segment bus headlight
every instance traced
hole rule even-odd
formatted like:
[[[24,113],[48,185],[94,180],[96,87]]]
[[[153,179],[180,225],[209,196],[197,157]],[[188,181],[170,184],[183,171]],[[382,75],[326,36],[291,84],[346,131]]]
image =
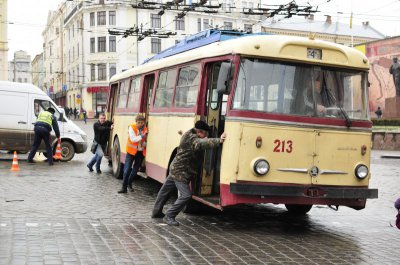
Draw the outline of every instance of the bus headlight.
[[[254,162],[254,164],[253,169],[256,174],[260,176],[267,174],[270,168],[269,163],[264,159],[259,159]]]
[[[368,171],[369,173],[368,167],[362,164],[358,165],[357,166],[355,169],[355,174],[358,179],[365,179],[368,175]]]

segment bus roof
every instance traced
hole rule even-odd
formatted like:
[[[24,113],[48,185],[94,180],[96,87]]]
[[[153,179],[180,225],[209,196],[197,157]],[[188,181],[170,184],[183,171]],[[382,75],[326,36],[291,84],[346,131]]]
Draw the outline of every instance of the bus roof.
[[[8,91],[26,93],[35,94],[46,95],[47,97],[47,94],[43,92],[40,88],[37,87],[32,84],[26,83],[21,83],[5,81],[0,81],[0,91]]]
[[[356,69],[369,70],[369,65],[367,57],[359,51],[353,48],[321,40],[316,40],[300,37],[277,35],[252,35],[209,44],[204,46],[147,63],[115,75],[110,80],[111,83],[118,80],[168,67],[202,59],[233,54],[237,54],[254,57],[274,59],[285,61],[308,63],[318,65],[334,66],[352,69]],[[322,60],[319,59],[307,58],[307,49],[318,49],[322,50]]]

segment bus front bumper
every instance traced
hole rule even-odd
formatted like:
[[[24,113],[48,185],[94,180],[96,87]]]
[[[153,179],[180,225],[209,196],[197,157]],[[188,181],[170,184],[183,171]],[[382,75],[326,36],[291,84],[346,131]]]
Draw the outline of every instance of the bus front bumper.
[[[369,199],[378,198],[378,189],[370,189],[366,187],[330,186],[308,186],[304,185],[294,186],[261,185],[244,183],[230,183],[230,193],[238,195],[263,196],[264,197],[286,197],[309,198],[332,199]]]

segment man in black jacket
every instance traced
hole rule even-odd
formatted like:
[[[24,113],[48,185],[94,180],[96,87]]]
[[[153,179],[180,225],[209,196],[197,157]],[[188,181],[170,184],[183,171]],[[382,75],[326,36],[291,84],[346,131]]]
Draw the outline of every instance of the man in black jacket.
[[[44,141],[48,158],[47,160],[50,166],[53,165],[53,158],[52,154],[53,154],[52,148],[50,142],[50,133],[53,129],[55,133],[57,138],[60,138],[60,133],[57,121],[54,115],[55,111],[53,108],[49,107],[47,110],[40,112],[37,118],[34,128],[35,136],[33,145],[28,156],[28,163],[34,163],[33,158],[35,156],[36,152],[39,147],[42,140]]]
[[[105,113],[101,113],[99,116],[99,120],[94,125],[94,140],[96,141],[97,145],[96,149],[95,154],[88,164],[87,165],[87,166],[92,173],[93,169],[93,165],[96,164],[96,170],[99,175],[101,172],[100,167],[101,161],[104,155],[104,151],[106,148],[107,144],[110,134],[110,132],[113,128],[113,123],[110,121],[106,121]]]

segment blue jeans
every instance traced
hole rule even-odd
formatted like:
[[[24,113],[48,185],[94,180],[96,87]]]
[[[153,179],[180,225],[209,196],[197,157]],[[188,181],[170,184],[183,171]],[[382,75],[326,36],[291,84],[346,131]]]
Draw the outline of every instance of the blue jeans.
[[[95,163],[96,165],[96,170],[99,171],[100,171],[100,169],[101,161],[104,155],[102,148],[100,144],[98,144],[96,150],[95,154],[88,164],[88,165],[91,169]]]
[[[134,178],[136,175],[142,163],[144,157],[142,151],[138,151],[135,156],[128,153],[127,152],[124,166],[123,181],[122,189],[127,189],[128,185],[131,186]],[[129,172],[132,166],[133,163],[133,167],[129,175]]]

